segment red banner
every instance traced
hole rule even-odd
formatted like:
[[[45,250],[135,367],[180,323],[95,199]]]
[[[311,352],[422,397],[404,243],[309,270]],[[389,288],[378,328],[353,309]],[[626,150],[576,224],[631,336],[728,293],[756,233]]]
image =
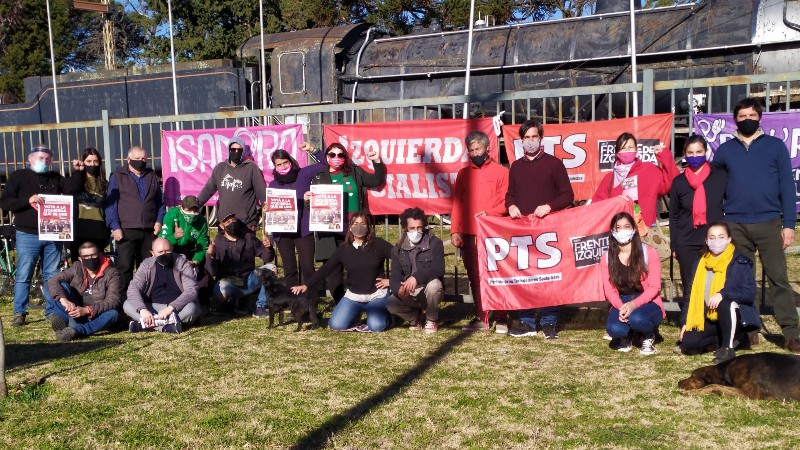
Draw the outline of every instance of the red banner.
[[[655,162],[654,147],[661,142],[669,148],[673,117],[670,113],[630,118],[604,121],[563,124],[545,124],[542,144],[546,152],[563,160],[571,181],[576,200],[586,200],[591,198],[604,175],[613,169],[614,159],[614,149],[616,138],[624,132],[630,132],[636,137],[639,145],[639,156],[642,161]],[[518,125],[504,125],[502,128],[507,158],[511,162],[515,161],[523,155]]]
[[[623,211],[633,214],[633,202],[623,197],[616,197],[611,199],[550,214],[541,219],[532,215],[515,220],[508,217],[494,217],[482,216],[477,219],[482,303],[485,310],[513,310],[598,301],[604,300],[599,263],[602,256],[608,247],[610,221],[615,214]]]
[[[365,154],[379,150],[383,161],[387,166],[387,183],[381,190],[369,190],[369,209],[372,214],[398,214],[410,207],[419,207],[428,214],[451,212],[452,194],[458,171],[468,162],[468,155],[463,140],[470,131],[482,131],[488,135],[490,142],[489,152],[496,159],[498,152],[498,139],[494,131],[491,118],[481,119],[455,119],[406,121],[324,126],[324,139],[327,146],[337,141],[347,148],[352,160],[370,172],[375,171]]]

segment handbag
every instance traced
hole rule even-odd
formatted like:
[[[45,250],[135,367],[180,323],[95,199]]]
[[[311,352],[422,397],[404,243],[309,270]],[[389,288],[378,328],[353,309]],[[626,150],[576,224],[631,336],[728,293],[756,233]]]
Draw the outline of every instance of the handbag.
[[[656,249],[660,260],[665,261],[671,257],[672,252],[670,243],[670,239],[664,232],[663,228],[657,219],[655,226],[646,229],[646,233],[640,236],[642,242]],[[641,220],[640,216],[637,220]]]

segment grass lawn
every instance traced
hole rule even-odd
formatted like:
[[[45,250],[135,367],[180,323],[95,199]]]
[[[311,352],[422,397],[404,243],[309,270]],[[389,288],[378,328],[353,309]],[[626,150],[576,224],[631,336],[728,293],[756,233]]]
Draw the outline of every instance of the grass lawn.
[[[12,396],[0,402],[0,447],[17,449],[38,448],[176,448],[185,449],[228,448],[339,448],[356,449],[395,448],[800,448],[800,403],[743,400],[716,396],[681,396],[676,383],[695,368],[710,363],[711,355],[679,356],[670,351],[679,331],[669,323],[660,328],[665,339],[654,356],[613,352],[601,338],[604,330],[595,323],[572,323],[556,342],[537,337],[516,339],[496,334],[467,334],[459,330],[471,317],[471,305],[445,303],[440,332],[429,336],[401,327],[380,334],[331,332],[327,329],[294,333],[292,325],[268,331],[266,321],[249,317],[207,318],[202,325],[180,335],[116,332],[63,344],[56,342],[41,309],[32,311],[28,327],[11,329],[11,303],[6,299],[0,305],[7,346],[7,375]],[[791,280],[796,287],[800,260],[791,255]],[[763,339],[757,351],[784,351]],[[768,331],[779,330],[771,317],[765,317]]]

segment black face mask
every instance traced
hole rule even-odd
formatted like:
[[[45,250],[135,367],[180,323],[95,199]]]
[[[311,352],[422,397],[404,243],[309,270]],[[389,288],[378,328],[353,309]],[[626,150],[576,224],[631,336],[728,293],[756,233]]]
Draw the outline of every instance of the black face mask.
[[[85,166],[85,169],[87,174],[95,177],[99,175],[101,170],[101,166],[97,165],[99,166]],[[136,169],[140,171],[142,170]]]
[[[754,134],[758,129],[760,125],[760,121],[753,119],[744,119],[744,120],[736,122],[737,128],[740,134],[744,136],[748,137]]]
[[[145,170],[147,163],[146,161],[136,160],[131,160],[130,159],[129,164],[134,170],[138,172],[142,172]]]
[[[475,165],[479,167],[481,167],[486,161],[488,157],[488,152],[478,156],[470,156],[470,158]]]
[[[236,164],[240,163],[242,159],[243,150],[235,149],[229,149],[229,162]]]
[[[82,261],[83,266],[87,269],[93,272],[97,272],[99,269],[101,265],[100,257],[98,256],[96,257],[84,259]]]
[[[164,267],[173,267],[174,263],[174,253],[170,252],[157,256],[156,259],[157,263]]]
[[[293,169],[287,173],[283,175],[277,172],[278,171],[273,171],[274,177],[277,181],[283,184],[290,184],[295,182],[298,176],[299,170]]]
[[[225,234],[234,238],[240,238],[244,235],[242,228],[243,224],[238,220],[228,224],[224,228]]]

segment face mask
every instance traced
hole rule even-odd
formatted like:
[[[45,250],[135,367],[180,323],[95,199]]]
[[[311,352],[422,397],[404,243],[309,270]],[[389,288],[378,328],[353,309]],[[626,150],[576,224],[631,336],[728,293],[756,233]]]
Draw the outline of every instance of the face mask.
[[[230,149],[229,152],[229,162],[233,163],[234,164],[238,164],[240,163],[242,159],[243,149]]]
[[[343,166],[345,161],[344,158],[330,158],[328,159],[329,163],[330,167],[331,167],[338,170],[339,169]]]
[[[532,156],[537,154],[541,148],[541,142],[538,140],[533,140],[529,141],[523,141],[522,146],[524,153],[529,156]]]
[[[136,160],[131,160],[130,159],[129,164],[135,171],[140,172],[144,171],[146,167],[147,163],[146,161]]]
[[[83,266],[87,269],[93,272],[95,272],[99,270],[101,264],[99,256],[91,258],[85,259],[82,260],[82,262]]]
[[[182,209],[181,210],[182,214],[184,214],[189,220],[190,221],[200,213],[196,212],[186,211]]]
[[[617,242],[621,245],[625,245],[631,241],[636,231],[632,229],[628,230],[612,231],[612,235]]]
[[[357,224],[350,227],[350,231],[354,236],[359,237],[364,237],[366,234],[368,229],[366,225],[358,224]]]
[[[241,229],[238,221],[233,221],[235,222],[230,223],[224,227],[225,233],[230,236],[236,238],[241,237]]]
[[[282,175],[286,175],[287,174],[293,169],[292,165],[287,165],[280,169],[276,169],[276,172]]]
[[[37,173],[43,174],[48,172],[49,170],[49,164],[46,163],[41,161],[35,161],[32,166],[32,170]]]
[[[716,256],[724,252],[728,245],[732,241],[729,239],[717,239],[713,240],[707,240],[706,243],[708,247],[710,252]]]
[[[85,166],[85,169],[87,174],[95,177],[99,175],[100,174],[101,166],[97,165],[99,166]]]
[[[420,242],[422,238],[423,234],[422,232],[414,231],[412,232],[407,232],[407,236],[409,240],[412,244],[416,244]]]
[[[637,158],[637,152],[621,152],[616,154],[616,157],[619,162],[623,164],[630,164],[634,162]]]
[[[704,155],[701,155],[697,156],[688,156],[684,158],[686,161],[688,166],[694,169],[698,168],[706,162],[706,156]]]
[[[174,253],[170,252],[162,254],[156,257],[156,260],[158,264],[164,267],[172,267],[174,264]]]
[[[480,167],[484,164],[488,157],[488,152],[481,155],[475,156],[470,156],[471,161],[477,166]]]
[[[758,129],[760,125],[759,121],[754,119],[746,119],[741,121],[736,122],[737,128],[740,134],[744,136],[750,136],[754,134]]]

